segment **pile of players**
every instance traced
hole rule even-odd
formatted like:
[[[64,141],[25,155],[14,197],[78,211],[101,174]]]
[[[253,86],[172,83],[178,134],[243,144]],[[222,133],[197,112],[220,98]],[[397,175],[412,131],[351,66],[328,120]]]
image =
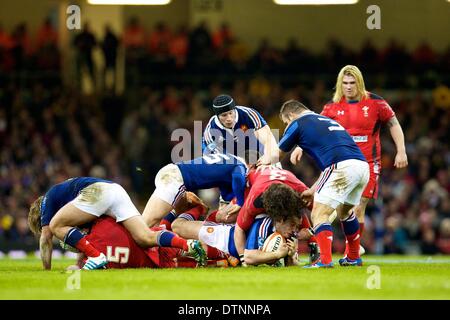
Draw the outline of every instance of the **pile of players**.
[[[333,101],[326,105],[321,114],[314,113],[299,101],[289,100],[280,107],[280,118],[287,126],[278,144],[264,119],[255,109],[237,105],[230,95],[221,95],[215,98],[212,106],[215,113],[206,126],[203,137],[203,156],[192,160],[168,164],[159,171],[155,178],[155,190],[149,199],[142,214],[135,207],[126,191],[119,185],[111,181],[90,177],[73,178],[52,187],[32,204],[29,215],[29,224],[32,231],[40,236],[40,250],[44,269],[50,269],[54,236],[58,238],[62,246],[80,252],[79,266],[87,270],[106,268],[226,266],[272,264],[284,258],[287,265],[298,265],[298,240],[309,241],[310,261],[304,268],[333,268],[332,253],[333,230],[330,223],[335,215],[340,219],[346,239],[346,251],[338,263],[342,266],[362,266],[360,240],[364,225],[364,212],[369,199],[377,197],[381,147],[379,137],[380,123],[387,123],[397,149],[394,165],[400,169],[407,165],[403,133],[393,111],[384,99],[365,90],[362,74],[356,66],[344,66],[338,76]],[[309,188],[292,173],[281,168],[279,162],[289,151],[292,164],[298,164],[304,151],[313,158],[322,172],[315,184]],[[213,213],[193,192],[216,187],[220,192],[220,207]],[[281,233],[286,240],[276,252],[266,252],[261,249],[267,237],[275,231]],[[307,214],[310,209],[312,228]]]

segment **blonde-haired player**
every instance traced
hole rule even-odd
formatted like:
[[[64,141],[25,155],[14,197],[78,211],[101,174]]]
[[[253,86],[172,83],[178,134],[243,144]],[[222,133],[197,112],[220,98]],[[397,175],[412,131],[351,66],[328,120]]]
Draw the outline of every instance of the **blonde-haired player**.
[[[346,65],[340,71],[337,78],[333,100],[325,105],[321,114],[326,116],[336,121],[346,129],[360,148],[367,160],[370,166],[370,177],[369,182],[361,198],[360,204],[354,207],[353,210],[360,224],[360,236],[364,229],[364,220],[366,208],[370,199],[377,199],[378,193],[379,178],[381,170],[381,155],[380,132],[381,124],[386,124],[389,130],[396,147],[396,153],[394,163],[394,167],[399,168],[407,167],[408,163],[404,140],[404,135],[401,126],[389,104],[381,97],[366,90],[364,80],[362,73],[358,67],[353,65]],[[294,155],[294,163],[300,157]]]

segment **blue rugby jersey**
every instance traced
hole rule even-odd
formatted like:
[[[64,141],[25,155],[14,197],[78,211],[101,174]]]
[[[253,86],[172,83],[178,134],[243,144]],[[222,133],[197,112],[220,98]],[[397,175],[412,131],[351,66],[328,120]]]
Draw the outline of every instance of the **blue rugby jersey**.
[[[237,205],[242,206],[244,202],[244,194],[246,183],[247,168],[245,162],[241,159],[231,154],[225,154],[215,153],[191,160],[176,163],[181,172],[186,190],[193,191],[201,189],[219,188],[222,198],[226,201],[231,201],[235,196],[237,199]]]
[[[291,151],[295,146],[299,146],[314,159],[322,171],[331,165],[346,160],[355,159],[367,161],[359,148],[345,129],[335,121],[327,117],[315,113],[311,111],[303,114],[286,128],[285,132],[279,143],[279,149],[285,152]]]
[[[72,178],[60,183],[53,186],[48,190],[43,199],[40,210],[41,214],[41,226],[45,226],[49,224],[54,215],[65,205],[77,197],[81,190],[94,183],[98,182],[115,183],[111,181],[98,178],[90,177],[75,177],[77,178]]]
[[[215,144],[220,152],[238,155],[240,152],[239,147],[242,151],[251,150],[256,150],[263,154],[264,150],[264,146],[259,142],[254,133],[257,130],[267,125],[266,122],[259,112],[252,108],[241,106],[236,106],[235,110],[236,114],[236,123],[232,129],[225,128],[220,122],[217,116],[211,117],[203,133],[202,147],[203,154],[208,145]],[[229,146],[227,146],[227,141],[229,142]]]
[[[264,243],[268,236],[275,232],[275,228],[273,224],[273,220],[269,216],[256,219],[247,233],[247,237],[246,244],[245,248],[249,250],[259,250],[263,248]],[[235,227],[233,226],[230,231],[229,241],[228,248],[230,254],[237,258],[239,258],[235,245],[234,238],[234,231]]]

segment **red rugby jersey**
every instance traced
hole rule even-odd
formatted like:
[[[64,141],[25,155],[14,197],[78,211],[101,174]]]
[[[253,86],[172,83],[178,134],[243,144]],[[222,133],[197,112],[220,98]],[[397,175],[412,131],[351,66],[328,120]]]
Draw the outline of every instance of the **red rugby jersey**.
[[[122,224],[118,223],[111,217],[105,216],[97,219],[86,238],[95,248],[106,255],[108,260],[107,268],[168,268],[177,266],[174,258],[181,255],[181,249],[175,248],[171,248],[153,247],[145,249],[140,247],[134,240],[129,232]],[[150,229],[155,231],[162,230],[158,226]]]
[[[390,120],[395,114],[391,107],[383,98],[372,93],[369,93],[369,97],[365,98],[360,101],[354,101],[347,102],[344,96],[339,103],[331,102],[325,105],[321,114],[335,120],[346,129],[360,148],[370,165],[374,165],[374,169],[375,173],[379,173],[381,157],[380,130],[381,124]]]
[[[259,198],[264,191],[272,184],[277,183],[283,183],[289,186],[298,192],[301,193],[309,188],[302,182],[291,172],[286,170],[267,167],[262,170],[252,170],[248,176],[248,181],[251,186],[251,188],[242,207],[239,212],[237,220],[239,227],[246,231],[250,228],[257,215],[265,213],[265,211],[262,205],[262,200]]]

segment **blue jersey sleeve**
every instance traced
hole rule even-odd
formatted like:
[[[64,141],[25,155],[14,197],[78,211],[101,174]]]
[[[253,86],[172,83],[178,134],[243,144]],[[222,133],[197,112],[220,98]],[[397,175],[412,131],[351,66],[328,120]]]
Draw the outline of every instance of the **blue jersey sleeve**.
[[[211,130],[212,129],[211,125],[214,117],[212,117],[209,121],[203,133],[202,141],[204,146],[206,147],[209,144],[213,142],[214,142],[212,137]]]
[[[246,107],[241,107],[242,111],[246,114],[249,119],[250,120],[246,122],[250,130],[251,129],[257,130],[267,125],[267,123],[264,118],[263,118],[259,112],[252,108]]]
[[[220,194],[223,200],[228,202],[232,200],[235,196],[235,195],[232,188],[227,186],[220,186],[219,188]]]
[[[242,207],[244,203],[244,197],[246,182],[246,171],[244,167],[242,166],[237,166],[233,172],[232,175],[232,186],[233,192],[237,199],[237,205],[241,206]]]
[[[281,151],[286,152],[290,152],[299,142],[299,128],[297,122],[293,122],[287,129],[284,134],[282,138],[280,140],[278,146]]]
[[[50,189],[46,194],[43,199],[42,201],[40,210],[41,214],[41,227],[49,225],[51,220],[55,214],[56,208],[56,206],[52,198],[52,189]]]
[[[246,249],[253,250],[261,250],[267,237],[273,232],[273,223],[270,217],[266,217],[264,218],[260,218],[255,220],[252,225],[248,233],[247,234]]]

